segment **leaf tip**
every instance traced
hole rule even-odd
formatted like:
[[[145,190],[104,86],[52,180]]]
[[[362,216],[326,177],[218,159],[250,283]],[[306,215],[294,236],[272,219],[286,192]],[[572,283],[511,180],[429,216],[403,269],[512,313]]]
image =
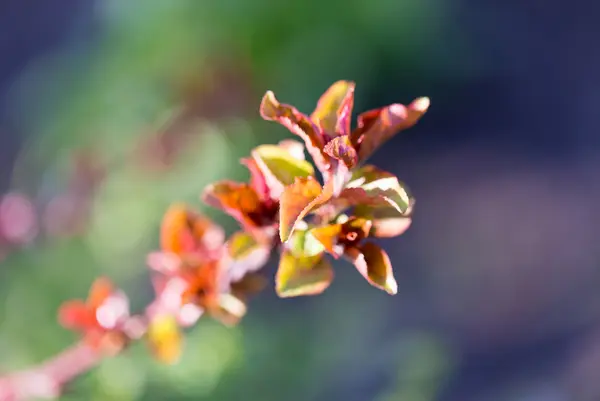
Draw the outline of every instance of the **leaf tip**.
[[[392,274],[386,278],[386,280],[384,286],[385,291],[389,294],[392,295],[396,295],[398,291],[398,286],[396,281]]]
[[[420,97],[413,101],[411,105],[411,108],[415,110],[423,113],[427,111],[430,106],[430,98],[428,97]]]
[[[270,90],[268,90],[263,97],[259,108],[261,117],[268,120],[273,119],[276,115],[276,110],[279,105],[279,103],[276,98],[274,92]]]

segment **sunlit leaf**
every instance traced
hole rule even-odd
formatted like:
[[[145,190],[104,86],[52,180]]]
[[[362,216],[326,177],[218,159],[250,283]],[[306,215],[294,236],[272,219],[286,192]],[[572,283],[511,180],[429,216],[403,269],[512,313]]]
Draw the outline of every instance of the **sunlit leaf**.
[[[324,132],[332,138],[338,135],[347,135],[350,131],[350,124],[354,98],[355,83],[341,80],[336,82],[328,88],[328,90],[320,97],[315,110],[311,115],[311,119],[317,123]]]
[[[329,170],[329,162],[328,157],[323,151],[325,142],[318,126],[313,123],[309,117],[301,113],[295,107],[285,104],[279,103],[272,91],[268,91],[263,98],[260,107],[260,115],[266,120],[276,121],[284,126],[294,134],[299,136],[304,140],[307,150],[321,172]]]
[[[179,360],[182,352],[182,347],[183,337],[175,317],[170,315],[159,315],[152,318],[148,326],[147,337],[149,346],[154,356],[161,362],[167,364],[173,364]]]
[[[412,221],[409,210],[406,216],[400,215],[396,209],[392,207],[382,208],[363,206],[359,206],[354,209],[354,215],[366,218],[372,221],[372,226],[371,235],[375,237],[386,238],[395,237],[401,235],[410,227]]]
[[[339,237],[342,233],[342,224],[331,224],[313,228],[309,232],[309,234],[318,240],[330,254],[337,258],[340,254],[336,247],[338,243]]]
[[[281,297],[290,297],[306,295],[316,295],[322,293],[330,284],[333,279],[333,269],[327,260],[321,255],[310,257],[298,258],[287,251],[283,251],[281,257],[276,277],[276,288],[277,294]]]
[[[279,142],[277,146],[283,149],[287,152],[293,157],[299,160],[306,160],[304,151],[305,147],[302,143],[295,140],[290,139],[286,139]]]
[[[407,129],[415,125],[426,112],[430,103],[429,98],[424,97],[414,100],[408,107],[401,104],[394,104],[386,107],[365,112],[358,116],[358,126],[351,136],[352,142],[359,145],[358,154],[360,161],[364,161],[370,157],[380,146],[400,131]]]
[[[233,234],[228,241],[227,247],[231,261],[229,264],[227,272],[230,280],[235,281],[239,280],[248,273],[255,271],[263,267],[269,258],[271,249],[269,244],[259,241],[252,235],[246,232],[240,231]]]
[[[319,183],[311,176],[306,178],[297,178],[294,183],[286,187],[280,198],[280,237],[282,242],[286,242],[294,230],[298,221],[302,219],[311,210],[309,210],[314,201],[322,194],[322,189]]]
[[[256,147],[252,152],[253,157],[264,176],[269,189],[271,198],[278,199],[283,191],[284,187],[293,183],[296,177],[305,178],[314,175],[314,168],[309,162],[296,158],[283,147],[276,145],[264,145]]]
[[[321,254],[326,251],[324,245],[307,230],[305,226],[304,228],[295,230],[286,244],[286,248],[296,257],[301,258],[312,257]]]
[[[346,202],[347,206],[360,205],[376,207],[391,207],[397,210],[400,215],[406,215],[410,209],[413,201],[406,188],[400,183],[395,175],[370,165],[368,165],[354,172],[352,179],[346,186],[340,197],[340,202]]]
[[[226,326],[235,326],[247,312],[247,305],[239,298],[233,294],[225,293],[219,295],[218,303],[209,310],[211,317],[219,321]]]
[[[240,222],[248,226],[253,224],[252,220],[249,215],[260,212],[261,202],[257,194],[251,186],[247,184],[230,181],[220,181],[206,187],[202,195],[204,202],[211,206],[222,210]]]
[[[372,225],[371,221],[363,218],[353,217],[345,221],[313,228],[309,232],[310,235],[315,237],[326,249],[326,250],[336,258],[342,255],[345,248],[354,246],[364,239],[369,235]]]
[[[386,252],[374,243],[368,242],[356,248],[350,248],[346,250],[346,255],[353,263],[362,276],[372,285],[383,290],[392,295],[397,294],[397,284],[393,274],[391,262]]]

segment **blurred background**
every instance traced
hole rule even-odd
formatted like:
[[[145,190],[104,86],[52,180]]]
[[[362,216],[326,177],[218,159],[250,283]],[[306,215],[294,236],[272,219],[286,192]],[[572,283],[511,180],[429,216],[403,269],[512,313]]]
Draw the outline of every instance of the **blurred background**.
[[[273,143],[292,136],[282,126],[260,120],[257,107],[265,90],[273,90],[281,100],[309,113],[321,93],[337,79],[357,81],[355,112],[429,95],[433,105],[418,126],[396,137],[375,155],[374,163],[397,174],[408,184],[418,201],[412,228],[403,236],[386,242],[400,287],[395,298],[370,287],[350,265],[339,265],[335,282],[321,297],[281,300],[269,290],[253,300],[248,318],[232,330],[204,318],[189,334],[185,356],[177,366],[160,366],[141,344],[79,379],[63,399],[69,400],[454,401],[599,401],[600,393],[600,218],[595,210],[600,201],[600,77],[600,53],[597,46],[599,5],[529,0],[345,0],[286,2],[270,0],[1,0],[0,5],[0,273],[0,372],[12,371],[44,360],[74,341],[74,335],[56,324],[56,308],[66,299],[84,297],[94,277],[107,274],[128,291],[139,308],[153,296],[144,263],[146,253],[158,247],[158,224],[170,201],[186,201],[201,208],[198,196],[205,184],[220,178],[245,179],[247,173],[237,161],[259,143]],[[202,209],[232,231],[235,223],[212,209]]]

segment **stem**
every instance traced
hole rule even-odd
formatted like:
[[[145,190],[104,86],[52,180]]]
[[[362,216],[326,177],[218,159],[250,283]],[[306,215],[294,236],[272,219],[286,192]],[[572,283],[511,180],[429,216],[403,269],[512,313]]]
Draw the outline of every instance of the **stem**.
[[[54,399],[60,396],[64,387],[75,379],[93,368],[108,355],[100,350],[94,349],[82,342],[80,342],[70,347],[65,349],[60,353],[36,366],[0,377],[0,401],[22,401],[34,398],[41,399]],[[156,314],[162,311],[162,298],[158,296],[146,309],[145,314],[130,316],[124,327],[124,333],[127,337],[128,343],[140,339],[147,329],[147,322]]]
[[[62,387],[74,379],[97,365],[102,358],[101,354],[82,343],[79,343],[64,350],[57,355],[35,367],[8,375],[0,378],[0,401],[16,401],[34,398],[53,399],[60,395]]]

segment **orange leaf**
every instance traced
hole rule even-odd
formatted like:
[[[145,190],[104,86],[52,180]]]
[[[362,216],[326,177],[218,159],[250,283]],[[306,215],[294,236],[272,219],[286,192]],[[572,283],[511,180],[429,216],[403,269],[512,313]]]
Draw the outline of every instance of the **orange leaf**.
[[[390,259],[386,252],[374,243],[368,242],[359,247],[346,249],[346,254],[353,262],[357,269],[370,284],[387,292],[392,295],[397,294],[397,284],[394,278]]]
[[[327,202],[332,196],[332,185],[326,185],[323,190],[314,177],[308,177],[306,178],[297,178],[294,183],[285,188],[280,200],[280,237],[282,242],[286,242],[296,228],[296,224],[313,210]]]
[[[60,324],[67,329],[72,329],[83,330],[96,324],[95,315],[82,300],[71,300],[62,304],[58,312],[58,319]]]
[[[206,262],[196,266],[189,266],[188,271],[182,272],[181,277],[187,282],[188,288],[182,293],[182,304],[189,303],[193,303],[199,306],[206,307],[216,302],[217,297],[220,290],[220,284],[219,282],[221,270],[221,260]]]
[[[335,248],[338,243],[339,236],[342,232],[342,224],[332,224],[314,228],[309,231],[309,234],[313,236],[324,246],[327,251],[335,257],[339,257],[339,255]]]
[[[197,251],[201,248],[205,248],[212,249],[222,244],[223,240],[223,231],[208,218],[190,209],[183,204],[175,204],[169,207],[162,220],[160,241],[162,250],[168,252],[180,255],[185,253]]]
[[[238,183],[231,181],[220,181],[206,187],[202,196],[203,200],[210,206],[221,209],[237,220],[245,226],[249,228],[254,226],[254,222],[250,216],[260,212],[261,203],[257,193],[250,185],[243,183]]]
[[[112,283],[108,278],[104,277],[100,277],[95,280],[92,285],[88,296],[87,303],[88,307],[94,310],[100,307],[106,300],[114,291],[114,287]]]
[[[332,138],[338,135],[346,135],[350,133],[350,122],[354,99],[355,82],[340,80],[331,85],[324,94],[320,97],[315,110],[311,115],[311,119],[317,123],[324,132]]]

